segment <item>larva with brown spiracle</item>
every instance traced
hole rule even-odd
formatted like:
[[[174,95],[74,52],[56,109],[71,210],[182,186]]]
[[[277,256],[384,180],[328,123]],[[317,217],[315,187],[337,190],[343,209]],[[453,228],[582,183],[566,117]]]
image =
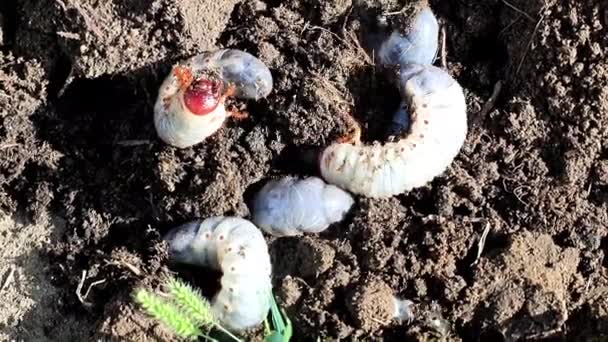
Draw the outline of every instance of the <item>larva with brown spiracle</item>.
[[[234,331],[238,331],[258,326],[266,317],[270,308],[271,282],[271,263],[266,242],[260,230],[249,221],[241,218],[218,216],[188,223],[172,229],[164,238],[168,243],[171,262],[208,267],[222,271],[221,289],[212,300],[213,313],[226,328]]]
[[[429,65],[409,64],[401,66],[399,83],[402,99],[406,105],[405,109],[410,118],[409,133],[399,141],[382,144],[365,145],[360,142],[360,128],[355,124],[354,134],[347,140],[330,145],[321,152],[319,159],[319,168],[324,179],[330,183],[357,194],[375,198],[384,198],[399,194],[424,185],[443,172],[457,155],[466,138],[467,128],[466,103],[463,91],[458,82],[442,69]]]

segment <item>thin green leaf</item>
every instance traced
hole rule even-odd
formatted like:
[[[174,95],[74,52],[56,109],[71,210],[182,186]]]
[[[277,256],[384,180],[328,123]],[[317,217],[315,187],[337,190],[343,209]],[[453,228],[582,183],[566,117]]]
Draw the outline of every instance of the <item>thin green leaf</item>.
[[[292,327],[291,322],[288,317],[284,310],[280,309],[279,308],[272,294],[270,296],[271,308],[270,308],[274,331],[267,327],[267,335],[264,340],[267,342],[289,342],[292,336]]]

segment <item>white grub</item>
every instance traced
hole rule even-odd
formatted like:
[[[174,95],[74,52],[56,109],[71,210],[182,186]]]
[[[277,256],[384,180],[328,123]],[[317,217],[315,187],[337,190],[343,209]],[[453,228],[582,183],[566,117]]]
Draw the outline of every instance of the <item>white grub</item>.
[[[224,49],[194,56],[173,66],[171,71],[160,87],[158,96],[154,108],[154,120],[157,133],[161,140],[170,145],[180,148],[185,148],[199,143],[219,129],[228,116],[239,114],[228,112],[223,103],[227,97],[234,96],[238,98],[257,100],[265,97],[272,91],[273,81],[270,71],[259,59],[248,53],[239,50],[229,49]],[[185,103],[185,94],[191,94],[192,87],[204,81],[213,86],[213,91],[201,92],[197,94],[199,102],[204,103],[203,99],[207,100],[205,110],[197,113]]]
[[[414,304],[412,301],[405,299],[401,299],[397,297],[394,297],[394,318],[400,323],[410,323],[414,320],[415,316],[414,309]]]
[[[402,98],[406,102],[410,118],[408,132],[401,140],[380,144],[364,145],[357,138],[351,143],[335,143],[322,150],[320,158],[320,169],[322,177],[330,184],[334,184],[353,193],[375,198],[385,198],[406,192],[414,188],[423,186],[446,170],[458,153],[466,138],[467,130],[466,104],[463,91],[458,82],[442,69],[429,65],[410,64],[401,67],[400,86]]]
[[[393,31],[382,43],[377,54],[379,62],[382,64],[403,65],[410,64],[432,64],[436,57],[437,53],[438,45],[439,25],[436,18],[430,8],[427,7],[418,12],[407,32]]]
[[[303,179],[299,179],[291,177],[287,177],[269,181],[256,195],[253,201],[252,220],[256,225],[271,235],[280,236],[292,236],[304,233],[318,233],[328,228],[331,224],[342,220],[354,203],[352,196],[336,186],[327,184],[318,177],[310,177]]]
[[[254,327],[263,322],[267,315],[270,307],[271,279],[271,264],[267,245],[261,232],[256,226],[247,220],[241,218],[217,216],[208,218],[202,221],[196,221],[185,224],[171,230],[164,238],[169,244],[170,260],[173,262],[208,267],[222,271],[221,289],[212,301],[213,312],[223,325],[232,331],[239,331]]]

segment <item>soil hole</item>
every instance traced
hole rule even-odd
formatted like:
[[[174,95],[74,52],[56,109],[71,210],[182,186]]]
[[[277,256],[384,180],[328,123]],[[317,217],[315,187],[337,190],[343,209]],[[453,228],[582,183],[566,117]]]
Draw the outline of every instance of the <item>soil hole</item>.
[[[247,205],[249,208],[253,208],[253,201],[255,197],[266,183],[272,179],[270,178],[265,177],[265,178],[257,182],[250,185],[249,186],[245,191],[243,195],[244,201]]]
[[[553,242],[558,246],[562,248],[573,247],[575,246],[571,243],[571,232],[566,230],[567,231],[563,231],[556,235],[552,236]]]
[[[590,197],[591,201],[598,205],[600,205],[608,203],[608,186],[596,186],[592,188],[592,192]]]
[[[471,246],[468,251],[466,255],[463,259],[457,261],[456,264],[457,270],[456,274],[461,275],[468,285],[471,285],[473,282],[475,267],[473,264],[477,258],[478,252],[478,242],[481,235],[480,235]],[[484,251],[482,251],[481,257],[483,257],[488,247],[488,236],[486,240],[486,244],[484,246]]]
[[[565,174],[566,168],[564,157],[566,150],[563,142],[559,141],[550,141],[545,144],[545,148],[541,155],[546,164],[549,169],[549,175],[553,177],[558,178]],[[558,137],[562,135],[562,133],[557,131],[550,133],[554,136]]]
[[[502,250],[507,248],[510,244],[509,235],[502,233],[497,233],[495,234],[489,233],[486,239],[486,242],[484,246],[484,254],[493,251]]]
[[[179,277],[183,279],[187,284],[192,284],[195,289],[199,289],[202,295],[210,300],[221,290],[221,284],[220,280],[222,275],[222,272],[208,268],[202,268],[201,266],[175,265],[170,268],[178,273]]]
[[[290,145],[283,149],[279,155],[273,163],[273,167],[284,173],[298,175],[302,176],[307,175],[313,175],[318,176],[318,169],[319,171],[318,160],[319,156],[322,151],[322,147],[308,146],[296,146]]]
[[[58,100],[57,106],[63,114],[67,115],[82,116],[83,113],[102,114],[109,116],[120,114],[120,109],[127,105],[132,104],[137,95],[127,77],[114,77],[104,76],[93,80],[83,79],[76,80],[68,86],[63,95]]]
[[[62,91],[66,86],[66,82],[68,82],[72,69],[72,63],[68,56],[60,52],[57,56],[57,58],[54,62],[54,64],[49,77],[48,94],[48,101],[56,101]]]
[[[354,98],[354,113],[351,114],[362,124],[363,141],[386,141],[387,135],[387,130],[394,114],[399,107],[401,100],[397,86],[395,85],[396,79],[395,70],[386,68],[365,67],[354,71],[350,76],[347,85]]]
[[[505,340],[503,336],[500,332],[493,329],[490,329],[490,330],[482,332],[479,339],[481,341],[489,341],[500,342]]]
[[[0,47],[4,48],[12,46],[14,42],[16,34],[17,16],[17,2],[14,0],[3,0],[0,4]]]
[[[466,206],[468,205],[464,204],[461,204],[454,208],[454,211],[453,211],[455,215],[463,216],[467,217],[471,215],[472,213],[471,209]]]
[[[413,208],[413,210],[423,216],[434,215],[438,212],[434,198],[430,190],[423,188],[413,191],[409,194],[404,196],[401,202],[404,207],[409,208]]]

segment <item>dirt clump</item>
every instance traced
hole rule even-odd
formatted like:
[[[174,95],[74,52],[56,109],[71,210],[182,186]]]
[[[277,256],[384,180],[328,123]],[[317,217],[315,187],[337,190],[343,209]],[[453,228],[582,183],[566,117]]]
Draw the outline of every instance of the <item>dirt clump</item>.
[[[388,285],[381,281],[371,279],[363,282],[363,284],[357,285],[347,298],[346,306],[354,319],[358,327],[366,331],[371,331],[376,330],[389,322],[394,318],[395,312],[395,306],[393,292]]]
[[[113,341],[117,340],[134,341],[155,341],[159,340],[166,341],[179,341],[171,331],[166,327],[152,320],[135,305],[127,292],[121,295],[122,299],[117,298],[111,303],[106,308],[105,318],[99,322],[96,333],[93,338],[95,341]]]
[[[36,223],[27,222],[25,216],[3,216],[0,222],[0,257],[3,261],[0,265],[0,314],[0,339],[5,341],[14,340],[36,341],[85,340],[92,329],[93,319],[83,314],[83,306],[70,308],[64,298],[64,292],[60,284],[56,284],[56,278],[45,251],[50,243],[63,233],[65,223],[60,219],[52,219],[48,216]]]
[[[577,267],[579,263],[579,252],[573,248],[561,248],[555,244],[549,235],[525,232],[513,236],[509,245],[504,252],[487,259],[483,259],[475,273],[472,286],[466,290],[466,297],[471,301],[460,307],[461,318],[465,320],[478,320],[481,325],[496,329],[511,341],[523,338],[542,338],[561,328],[568,318],[568,308],[572,305],[568,289],[578,281]],[[470,305],[483,307],[473,318],[469,313],[473,312]]]
[[[73,70],[76,75],[92,78],[108,74],[124,73],[142,68],[169,59],[173,59],[175,55],[187,56],[197,51],[213,49],[216,41],[227,22],[237,1],[193,1],[189,0],[169,1],[164,0],[123,2],[115,1],[69,1],[56,2],[48,6],[68,19],[54,24],[58,34],[58,44],[70,58]]]
[[[305,236],[298,244],[297,254],[302,256],[302,261],[299,268],[299,274],[303,277],[317,276],[329,270],[333,265],[335,254],[335,252],[333,248],[325,242],[316,240]]]

